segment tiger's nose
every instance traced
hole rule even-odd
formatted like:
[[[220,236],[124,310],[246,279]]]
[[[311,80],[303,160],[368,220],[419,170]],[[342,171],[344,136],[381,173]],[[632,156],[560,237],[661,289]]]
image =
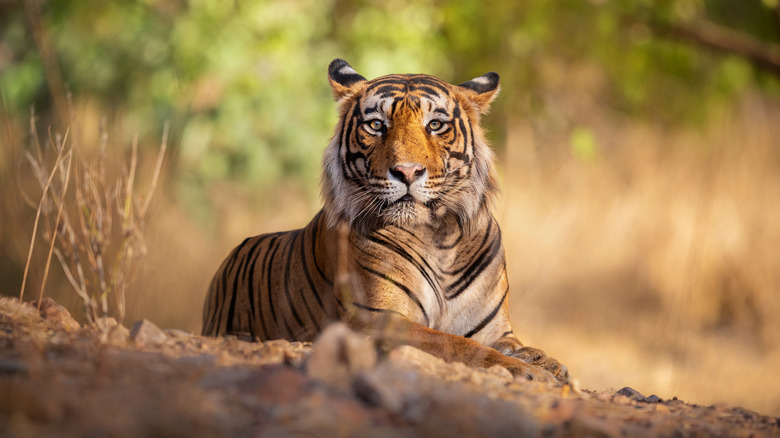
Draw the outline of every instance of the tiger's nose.
[[[409,186],[418,179],[425,173],[426,169],[417,163],[412,165],[397,165],[389,170],[390,174],[396,178],[401,181],[406,185]]]

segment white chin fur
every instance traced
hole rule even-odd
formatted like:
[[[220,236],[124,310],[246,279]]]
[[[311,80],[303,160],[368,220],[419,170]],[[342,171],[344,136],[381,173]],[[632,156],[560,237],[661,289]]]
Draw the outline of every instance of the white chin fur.
[[[406,226],[406,227],[430,224],[431,220],[430,210],[418,203],[404,202],[400,202],[392,205],[383,210],[380,214],[381,219],[386,223],[398,226]]]

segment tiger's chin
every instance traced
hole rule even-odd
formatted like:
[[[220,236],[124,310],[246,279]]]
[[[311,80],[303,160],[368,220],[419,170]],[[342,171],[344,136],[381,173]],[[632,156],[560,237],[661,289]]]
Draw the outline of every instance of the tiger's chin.
[[[380,218],[386,225],[393,225],[401,227],[413,227],[433,224],[431,210],[418,202],[411,201],[400,201],[393,204],[384,209],[380,214]]]

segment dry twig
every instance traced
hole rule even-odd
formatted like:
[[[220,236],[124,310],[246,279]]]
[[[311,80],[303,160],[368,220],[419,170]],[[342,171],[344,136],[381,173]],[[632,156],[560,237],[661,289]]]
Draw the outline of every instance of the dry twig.
[[[134,135],[128,169],[112,183],[106,171],[104,160],[108,137],[102,124],[100,151],[95,160],[85,160],[79,153],[78,143],[68,137],[53,139],[50,133],[48,144],[53,144],[58,153],[51,171],[46,171],[49,158],[41,149],[31,121],[32,138],[35,142],[35,153],[25,153],[34,177],[42,189],[41,199],[39,203],[20,298],[23,294],[40,217],[48,218],[56,209],[57,213],[52,226],[49,220],[44,220],[46,231],[43,236],[50,246],[40,293],[42,298],[52,254],[56,255],[68,281],[83,302],[87,320],[91,322],[102,316],[109,316],[109,297],[113,295],[116,317],[120,320],[125,316],[125,297],[126,291],[136,272],[139,261],[146,252],[143,231],[151,200],[159,179],[167,146],[168,125],[164,130],[162,142],[148,191],[141,199],[134,190],[138,164],[138,138]],[[72,172],[76,179],[74,195],[67,196]],[[70,149],[64,152],[69,141]],[[58,172],[61,178],[54,178]]]

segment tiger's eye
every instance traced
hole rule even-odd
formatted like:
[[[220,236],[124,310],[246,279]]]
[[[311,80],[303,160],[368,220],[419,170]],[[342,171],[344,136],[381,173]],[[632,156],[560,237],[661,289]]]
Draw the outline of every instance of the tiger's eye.
[[[439,129],[443,126],[442,122],[441,122],[437,120],[431,120],[433,121],[429,122],[428,126],[430,130],[435,131]]]
[[[369,124],[370,128],[375,131],[379,131],[382,129],[383,125],[382,121],[378,120],[373,120],[369,122]]]

